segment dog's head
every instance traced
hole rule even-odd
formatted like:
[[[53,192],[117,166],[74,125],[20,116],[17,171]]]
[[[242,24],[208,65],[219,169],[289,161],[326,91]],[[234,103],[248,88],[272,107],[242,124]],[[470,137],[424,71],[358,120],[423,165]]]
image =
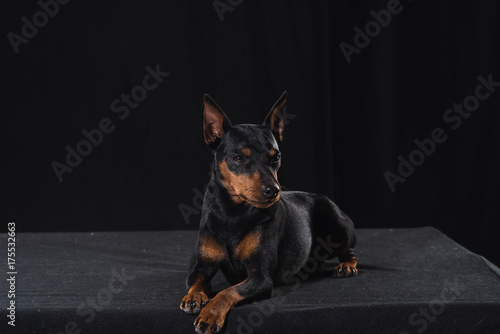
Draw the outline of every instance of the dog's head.
[[[235,203],[241,203],[246,202],[257,208],[267,208],[279,200],[281,193],[281,189],[277,177],[277,172],[281,164],[281,154],[277,143],[283,139],[284,119],[284,109],[287,97],[286,90],[271,109],[262,125],[252,124],[241,124],[233,126],[228,118],[212,98],[205,94],[203,104],[203,129],[205,142],[214,151],[217,173],[222,184],[230,195]]]

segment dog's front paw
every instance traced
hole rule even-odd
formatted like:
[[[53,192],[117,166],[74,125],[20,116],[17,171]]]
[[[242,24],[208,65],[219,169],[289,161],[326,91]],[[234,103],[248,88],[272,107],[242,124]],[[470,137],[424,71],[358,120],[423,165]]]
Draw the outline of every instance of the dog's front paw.
[[[357,262],[355,261],[345,261],[347,262],[342,262],[334,268],[334,276],[337,277],[345,277],[354,276],[358,274],[358,270],[356,268]]]
[[[208,302],[209,300],[208,296],[205,293],[201,292],[198,292],[194,293],[190,293],[185,296],[182,301],[180,305],[180,309],[187,313],[194,314],[198,314]]]
[[[223,309],[215,307],[208,306],[203,309],[200,314],[196,319],[194,323],[195,329],[198,334],[207,334],[218,333],[222,328],[224,324],[227,313]]]

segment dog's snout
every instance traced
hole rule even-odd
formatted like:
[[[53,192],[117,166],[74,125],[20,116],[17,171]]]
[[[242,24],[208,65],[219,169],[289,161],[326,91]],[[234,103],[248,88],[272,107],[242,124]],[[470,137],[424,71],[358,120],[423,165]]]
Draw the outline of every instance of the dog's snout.
[[[273,185],[263,185],[263,187],[262,188],[264,197],[265,197],[269,199],[273,199],[277,197],[280,189],[277,186]]]

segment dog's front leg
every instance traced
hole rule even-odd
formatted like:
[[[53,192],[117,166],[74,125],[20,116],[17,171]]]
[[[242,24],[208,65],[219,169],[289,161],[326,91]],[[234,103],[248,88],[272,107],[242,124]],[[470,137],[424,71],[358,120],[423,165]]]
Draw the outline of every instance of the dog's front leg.
[[[222,261],[226,258],[224,250],[214,237],[205,233],[201,233],[191,260],[191,267],[190,272],[186,281],[186,286],[189,293],[181,300],[180,309],[187,313],[198,314],[209,300],[209,296],[211,289],[210,281],[218,270]]]
[[[218,293],[202,310],[200,314],[196,319],[194,324],[196,328],[196,332],[202,334],[207,334],[216,333],[220,331],[224,325],[227,314],[236,304],[245,299],[255,297],[265,293],[269,293],[272,289],[273,284],[271,278],[261,273],[254,273],[242,282],[236,285],[230,287]]]
[[[210,281],[214,272],[213,268],[201,266],[197,266],[189,275],[186,282],[188,293],[181,301],[180,307],[184,312],[192,314],[198,314],[209,301],[209,295],[211,291],[211,286]]]

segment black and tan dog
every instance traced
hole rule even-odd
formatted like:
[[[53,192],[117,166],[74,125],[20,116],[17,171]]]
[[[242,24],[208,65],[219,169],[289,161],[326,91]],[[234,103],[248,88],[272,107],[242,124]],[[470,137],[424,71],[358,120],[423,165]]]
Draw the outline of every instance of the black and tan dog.
[[[357,274],[357,261],[353,250],[356,240],[352,221],[329,199],[322,195],[282,190],[277,178],[277,172],[281,164],[281,155],[277,144],[282,140],[285,121],[284,111],[287,95],[285,91],[273,107],[262,125],[244,124],[233,126],[225,114],[208,95],[204,95],[203,110],[203,128],[205,141],[214,154],[211,177],[204,199],[199,235],[192,259],[190,270],[186,283],[188,293],[182,300],[180,308],[187,313],[199,314],[194,323],[197,333],[216,333],[222,329],[228,312],[240,302],[247,299],[269,295],[274,285],[286,281],[286,276],[298,272],[317,248],[318,241],[327,239],[329,243],[337,246],[331,254],[322,255],[321,260],[338,257],[341,262],[334,268],[334,276],[353,276]],[[219,268],[233,285],[217,294],[210,301],[211,286],[210,281]]]

